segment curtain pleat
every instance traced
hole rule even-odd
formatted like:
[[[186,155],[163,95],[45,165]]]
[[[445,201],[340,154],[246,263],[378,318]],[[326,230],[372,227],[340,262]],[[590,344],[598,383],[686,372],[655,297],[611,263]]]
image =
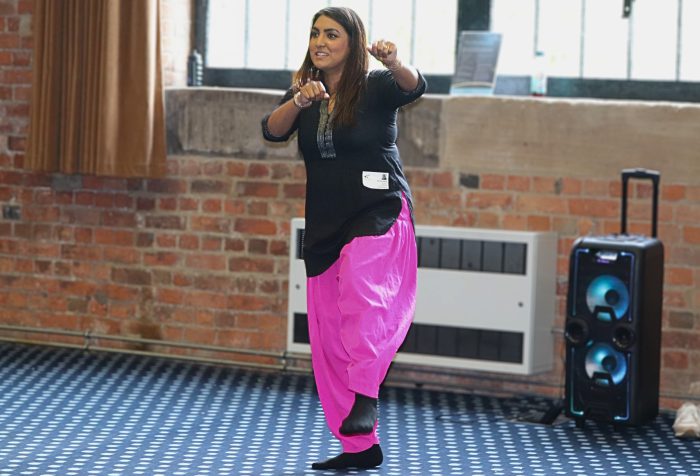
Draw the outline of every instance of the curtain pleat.
[[[35,43],[30,128],[26,165],[36,171],[132,177],[155,177],[164,175],[166,157],[164,101],[161,69],[159,0],[36,0],[33,19]]]

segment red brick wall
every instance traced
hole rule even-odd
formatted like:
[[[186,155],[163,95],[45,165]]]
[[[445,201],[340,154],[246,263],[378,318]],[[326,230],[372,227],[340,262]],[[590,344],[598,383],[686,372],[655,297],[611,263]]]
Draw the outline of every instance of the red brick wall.
[[[303,171],[299,164],[206,159],[199,157],[174,157],[169,160],[169,178],[154,180],[53,176],[26,173],[20,170],[11,172],[15,186],[3,185],[17,195],[23,218],[17,222],[3,221],[0,242],[0,322],[34,327],[87,330],[97,334],[112,334],[233,347],[280,350],[284,348],[288,217],[303,211],[303,200],[298,183]]]
[[[282,351],[285,345],[289,218],[303,214],[303,167],[299,162],[182,156],[169,157],[167,178],[160,180],[122,179],[33,174],[22,169],[27,134],[31,51],[31,0],[0,0],[0,205],[18,204],[21,214],[20,220],[0,220],[0,323],[275,351]],[[618,231],[620,186],[617,181],[474,173],[413,167],[407,170],[416,198],[418,223],[523,230],[554,230],[559,234],[558,303],[557,329],[562,329],[570,247],[577,235]],[[700,187],[663,182],[659,233],[666,247],[662,390],[666,407],[688,393],[689,383],[700,380]],[[434,381],[488,389],[557,394],[562,383],[561,337],[554,371],[534,378],[511,378],[474,373],[462,377],[434,376]],[[641,184],[634,186],[630,212],[631,231],[647,233],[650,187]],[[174,46],[167,62],[173,84],[183,81],[182,64],[175,60],[186,49]],[[166,0],[162,11],[183,17],[188,1]],[[57,337],[8,333],[0,334],[55,342]],[[208,357],[232,357],[214,352],[178,351]],[[164,27],[164,50],[168,50],[170,33],[178,28]],[[101,346],[120,345],[106,340]]]
[[[31,80],[31,61],[32,53],[31,16],[32,0],[0,0],[0,154],[0,165],[4,167],[11,165],[21,165],[21,157],[9,156],[3,151],[18,152],[24,150],[28,123]],[[3,190],[0,199],[5,200],[7,192]]]
[[[574,240],[581,235],[619,232],[621,189],[619,181],[570,178],[535,177],[484,174],[469,176],[458,172],[409,169],[409,178],[417,202],[416,219],[420,224],[431,224],[524,230],[556,231],[559,237],[557,290],[558,310],[555,327],[563,330],[568,279],[569,253]],[[664,183],[662,179],[659,214],[659,236],[665,245],[665,270],[661,376],[664,404],[669,407],[677,406],[671,395],[688,395],[690,383],[700,381],[700,233],[700,186]],[[549,374],[520,380],[522,384],[486,380],[478,383],[479,388],[533,390],[539,393],[556,393],[557,389],[547,388],[551,383],[562,384],[563,339],[559,336],[555,361],[556,369]],[[650,235],[651,186],[647,183],[634,181],[630,191],[628,232]],[[478,377],[464,382],[465,389],[477,384]],[[461,183],[472,185],[478,180],[478,188],[464,187]]]

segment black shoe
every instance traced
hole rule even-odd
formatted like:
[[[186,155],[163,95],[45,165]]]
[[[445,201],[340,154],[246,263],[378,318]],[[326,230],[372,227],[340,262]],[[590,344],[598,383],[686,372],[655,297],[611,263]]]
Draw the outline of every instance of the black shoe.
[[[312,464],[312,469],[317,469],[321,470],[330,469],[345,469],[349,468],[368,469],[379,466],[383,461],[383,454],[379,444],[376,444],[368,449],[358,453],[344,453],[323,462],[317,462]]]

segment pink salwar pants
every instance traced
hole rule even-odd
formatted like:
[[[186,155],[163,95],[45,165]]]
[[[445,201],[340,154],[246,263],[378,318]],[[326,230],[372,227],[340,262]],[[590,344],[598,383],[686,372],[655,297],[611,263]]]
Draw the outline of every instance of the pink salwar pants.
[[[337,261],[325,273],[307,279],[307,297],[308,321],[313,368],[317,389],[328,426],[335,437],[340,440],[344,452],[354,453],[363,451],[378,443],[376,424],[371,434],[347,436],[338,433],[342,422],[354,404],[355,393],[377,398],[380,384],[384,379],[393,358],[406,335],[413,318],[416,292],[417,254],[414,231],[406,199],[402,196],[402,211],[388,232],[383,235],[357,237],[344,246]]]

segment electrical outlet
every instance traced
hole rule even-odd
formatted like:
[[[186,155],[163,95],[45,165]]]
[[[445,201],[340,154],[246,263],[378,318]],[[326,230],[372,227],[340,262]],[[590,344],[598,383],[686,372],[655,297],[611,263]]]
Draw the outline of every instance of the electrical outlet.
[[[8,220],[20,220],[21,216],[20,205],[3,205],[2,210],[3,219]]]

